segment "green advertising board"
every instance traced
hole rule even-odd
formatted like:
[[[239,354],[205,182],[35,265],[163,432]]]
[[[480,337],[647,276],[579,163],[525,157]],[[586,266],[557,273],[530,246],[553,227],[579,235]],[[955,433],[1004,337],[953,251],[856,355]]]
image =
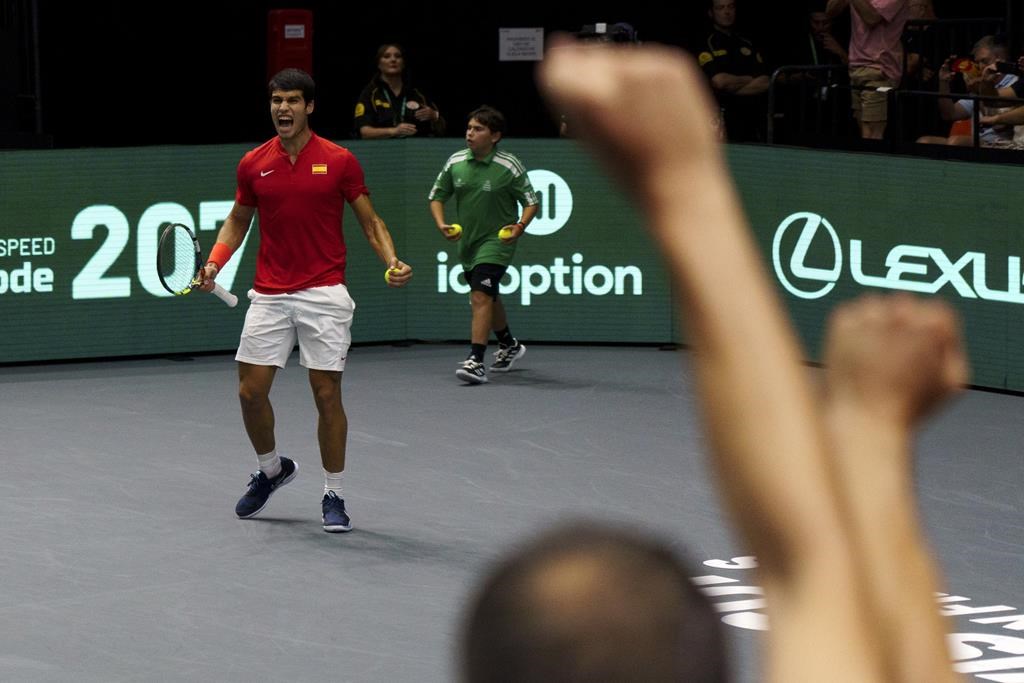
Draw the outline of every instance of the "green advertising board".
[[[1024,166],[983,165],[912,158],[788,149],[750,147],[731,150],[730,163],[764,256],[812,359],[818,358],[824,321],[836,303],[866,293],[911,292],[921,296],[939,296],[949,301],[961,314],[972,365],[972,384],[1001,389],[1024,390],[1024,360],[1014,340],[1024,335],[1024,295],[1021,264],[1024,240],[1017,232],[1020,219],[1019,188],[1024,187]]]
[[[155,273],[155,250],[161,226],[173,220],[193,227],[208,250],[234,198],[234,169],[247,148],[240,146],[213,146],[0,153],[0,312],[7,332],[0,342],[0,363],[44,360],[196,352],[234,348],[241,328],[254,269],[259,231],[253,230],[217,281],[240,296],[240,306],[229,310],[216,299],[198,293],[177,299],[162,289]],[[533,340],[646,342],[671,340],[674,324],[666,278],[659,260],[637,225],[636,213],[574,144],[558,141],[509,141],[509,149],[521,156],[542,199],[542,209],[519,247],[515,264],[506,276],[505,296],[522,336]],[[411,339],[442,340],[467,338],[469,317],[467,288],[452,247],[435,229],[427,208],[427,194],[444,161],[461,146],[459,140],[347,142],[362,163],[375,207],[390,227],[401,257],[414,267],[414,281],[403,291],[384,286],[383,267],[369,248],[353,215],[346,211],[345,232],[349,251],[348,284],[358,309],[353,334],[356,343]]]
[[[0,363],[228,350],[236,346],[253,274],[259,232],[254,230],[218,280],[241,296],[236,310],[200,293],[176,299],[161,289],[155,273],[155,245],[161,225],[172,220],[194,226],[207,249],[233,200],[235,167],[247,146],[211,146],[16,152],[0,152],[0,302]],[[823,320],[838,302],[865,292],[907,291],[944,297],[958,308],[964,320],[976,385],[1024,390],[1024,361],[1018,360],[1014,340],[1024,329],[1021,257],[1014,226],[1019,213],[1014,190],[1024,185],[1024,167],[763,147],[732,146],[728,160],[767,265],[813,360],[818,357]],[[507,140],[501,144],[522,159],[542,200],[540,213],[521,243],[502,290],[519,335],[535,341],[654,343],[680,341],[671,291],[660,259],[640,227],[638,214],[585,153],[569,140]],[[346,141],[362,163],[375,207],[388,224],[402,258],[414,266],[414,281],[402,291],[385,287],[382,269],[349,212],[344,223],[349,252],[348,282],[358,308],[353,333],[355,342],[466,339],[469,320],[468,298],[453,247],[437,233],[427,209],[427,192],[444,162],[461,144],[453,140]]]

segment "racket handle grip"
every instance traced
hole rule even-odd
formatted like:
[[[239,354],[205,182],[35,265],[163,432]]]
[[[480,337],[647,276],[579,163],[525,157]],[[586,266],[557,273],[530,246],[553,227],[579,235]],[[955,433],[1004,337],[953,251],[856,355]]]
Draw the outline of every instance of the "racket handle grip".
[[[230,292],[224,289],[221,285],[214,283],[214,288],[211,292],[214,294],[230,307],[235,307],[238,302],[237,296]]]

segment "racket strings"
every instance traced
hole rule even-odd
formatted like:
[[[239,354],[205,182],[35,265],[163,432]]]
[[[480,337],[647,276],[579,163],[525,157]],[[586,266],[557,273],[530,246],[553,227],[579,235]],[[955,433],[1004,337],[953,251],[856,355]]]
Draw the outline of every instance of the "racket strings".
[[[195,246],[190,235],[184,229],[170,229],[162,237],[159,245],[158,258],[158,268],[166,286],[175,293],[181,293],[194,286],[197,275]]]

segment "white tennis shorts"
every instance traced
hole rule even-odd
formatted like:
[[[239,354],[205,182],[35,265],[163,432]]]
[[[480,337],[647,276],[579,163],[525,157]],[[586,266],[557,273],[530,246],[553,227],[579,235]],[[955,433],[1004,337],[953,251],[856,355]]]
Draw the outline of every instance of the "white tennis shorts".
[[[263,294],[250,290],[248,294],[251,303],[247,312],[238,350],[235,360],[255,365],[284,367],[297,341],[300,349],[300,365],[310,369],[342,372],[351,342],[351,329],[355,305],[344,284],[317,287],[286,294]]]

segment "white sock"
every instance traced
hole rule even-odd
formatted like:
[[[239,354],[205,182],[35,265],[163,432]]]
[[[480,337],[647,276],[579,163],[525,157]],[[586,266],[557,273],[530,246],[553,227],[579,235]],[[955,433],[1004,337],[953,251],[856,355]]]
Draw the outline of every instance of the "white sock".
[[[257,454],[259,465],[259,469],[267,478],[271,479],[279,475],[282,469],[280,458],[275,449],[265,454]]]
[[[324,473],[325,478],[324,493],[325,497],[329,491],[333,491],[338,498],[343,498],[343,487],[344,471],[335,473],[329,472],[325,468]]]

